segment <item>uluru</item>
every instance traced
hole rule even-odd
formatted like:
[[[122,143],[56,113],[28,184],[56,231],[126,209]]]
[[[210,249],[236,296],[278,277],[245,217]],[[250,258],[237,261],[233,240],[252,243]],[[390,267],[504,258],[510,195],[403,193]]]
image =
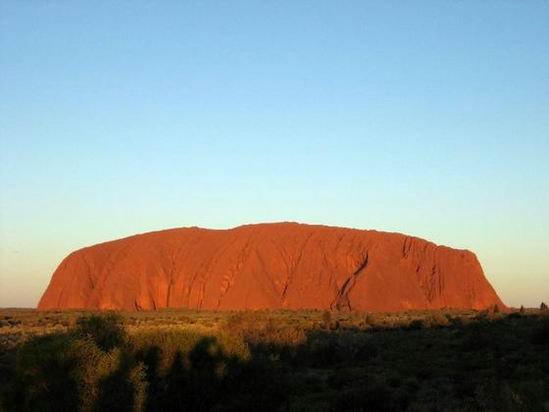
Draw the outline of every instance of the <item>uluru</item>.
[[[448,308],[463,309],[483,309],[495,306],[506,308],[486,278],[475,254],[469,251],[454,249],[404,234],[293,223],[272,223],[242,226],[225,230],[204,229],[195,227],[173,229],[147,233],[99,244],[73,252],[63,260],[55,272],[38,305],[38,309],[94,309],[151,310],[166,308],[181,308],[214,310],[267,309],[320,309],[374,311],[389,311]]]

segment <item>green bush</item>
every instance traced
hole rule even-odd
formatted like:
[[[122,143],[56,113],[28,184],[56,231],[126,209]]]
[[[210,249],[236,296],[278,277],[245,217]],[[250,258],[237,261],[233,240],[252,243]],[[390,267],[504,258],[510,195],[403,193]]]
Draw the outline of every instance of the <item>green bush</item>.
[[[106,352],[114,348],[122,346],[127,343],[127,334],[123,326],[123,320],[121,316],[115,313],[108,313],[110,314],[94,315],[87,317],[82,317],[77,320],[76,328],[75,332],[78,337],[90,339],[100,348]]]
[[[95,399],[93,411],[130,411],[135,412],[144,411],[147,398],[148,383],[146,379],[146,368],[143,362],[136,362],[119,349],[116,349],[103,355],[98,366],[99,370],[97,380],[91,384],[94,386],[97,393]]]
[[[223,330],[223,334],[240,340],[247,344],[254,346],[266,346],[270,348],[277,347],[295,347],[306,342],[306,336],[304,328],[300,326],[288,325],[281,326],[270,316],[257,312],[242,312],[229,317]]]
[[[12,384],[8,391],[7,409],[21,411],[72,411],[117,410],[113,407],[101,407],[106,404],[114,405],[115,400],[124,400],[120,405],[131,405],[134,412],[143,410],[146,387],[143,372],[143,366],[124,359],[124,354],[119,350],[104,352],[92,340],[79,338],[75,335],[62,334],[36,338],[23,345],[18,351]]]

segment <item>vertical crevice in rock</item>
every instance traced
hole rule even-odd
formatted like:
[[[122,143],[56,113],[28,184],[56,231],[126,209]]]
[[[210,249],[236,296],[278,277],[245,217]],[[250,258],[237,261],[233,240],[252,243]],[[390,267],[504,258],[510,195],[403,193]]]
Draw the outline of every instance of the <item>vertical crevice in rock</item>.
[[[307,236],[304,241],[299,250],[297,257],[288,263],[286,263],[287,269],[287,274],[283,289],[281,296],[281,302],[283,306],[287,303],[286,300],[286,295],[289,287],[294,280],[295,274],[298,268],[302,261],[304,253],[314,233],[310,232]]]
[[[354,286],[359,275],[366,270],[369,260],[369,255],[367,251],[360,264],[357,268],[344,282],[342,286],[339,290],[333,302],[329,307],[333,310],[352,310],[352,306],[348,296],[350,292]]]
[[[170,307],[172,289],[174,284],[174,276],[176,265],[176,258],[174,254],[173,253],[170,257],[170,269],[168,275],[168,283],[167,287],[166,298],[165,307],[168,308]]]
[[[403,258],[407,259],[411,251],[413,242],[412,238],[408,237],[406,237],[403,243],[402,254]]]
[[[223,278],[220,289],[220,292],[216,307],[218,309],[220,308],[223,299],[229,291],[233,285],[236,277],[241,271],[244,266],[247,259],[250,253],[250,237],[248,237],[244,246],[238,255],[237,255],[235,264],[227,273]]]

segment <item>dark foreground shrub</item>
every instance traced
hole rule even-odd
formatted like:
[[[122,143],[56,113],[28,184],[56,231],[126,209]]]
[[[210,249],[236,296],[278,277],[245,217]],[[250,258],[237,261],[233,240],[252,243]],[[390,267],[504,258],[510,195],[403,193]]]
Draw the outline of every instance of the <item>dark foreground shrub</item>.
[[[142,411],[146,390],[146,384],[144,380],[144,368],[142,364],[135,364],[125,359],[120,349],[105,353],[90,339],[80,339],[76,336],[65,334],[34,338],[18,350],[13,380],[9,389],[6,404],[7,410],[28,411],[81,411],[104,410],[122,410],[114,407],[114,403],[121,405],[123,410]]]
[[[114,350],[105,355],[102,360],[95,382],[90,383],[96,388],[96,395],[94,398],[93,412],[106,411],[113,412],[120,411],[137,412],[144,411],[147,399],[148,383],[146,379],[146,369],[143,363],[137,363],[119,350]]]
[[[167,333],[149,333],[132,337],[131,347],[137,359],[141,359],[146,366],[145,375],[149,385],[147,404],[147,411],[165,411],[252,410],[276,410],[283,399],[282,394],[286,392],[281,372],[272,361],[264,357],[259,357],[254,360],[250,359],[246,348],[234,341],[231,336],[211,337],[185,331]]]
[[[407,329],[410,330],[419,330],[423,328],[424,328],[424,321],[421,319],[414,319],[416,320],[412,320],[407,326]]]
[[[123,346],[127,341],[127,335],[123,325],[123,320],[120,315],[113,313],[98,315],[94,315],[87,317],[82,317],[77,320],[76,333],[79,337],[90,339],[100,348],[105,351],[108,351],[116,347]]]
[[[536,344],[546,345],[546,348],[549,348],[549,317],[544,317],[539,320],[539,323],[536,327],[533,332],[532,342]]]
[[[375,384],[371,386],[355,387],[346,390],[340,391],[333,401],[333,410],[344,411],[381,411],[400,410],[395,407],[392,392],[390,388],[381,384]]]

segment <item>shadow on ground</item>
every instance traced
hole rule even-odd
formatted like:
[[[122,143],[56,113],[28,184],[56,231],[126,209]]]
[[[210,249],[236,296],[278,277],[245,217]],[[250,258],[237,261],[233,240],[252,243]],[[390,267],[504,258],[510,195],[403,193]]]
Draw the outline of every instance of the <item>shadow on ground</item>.
[[[276,325],[260,320],[239,328],[234,325],[215,336],[203,336],[190,331],[151,332],[142,336],[127,336],[122,329],[111,328],[111,333],[121,333],[115,338],[97,335],[102,326],[95,324],[90,333],[85,324],[75,331],[32,339],[10,354],[2,365],[3,407],[6,411],[301,411],[538,411],[549,410],[549,318],[545,316],[524,316],[516,314],[496,318],[480,317],[465,323],[450,321],[443,325],[410,322],[407,326],[360,329],[319,328],[303,330],[296,326],[277,329]],[[117,344],[104,346],[105,339]]]

